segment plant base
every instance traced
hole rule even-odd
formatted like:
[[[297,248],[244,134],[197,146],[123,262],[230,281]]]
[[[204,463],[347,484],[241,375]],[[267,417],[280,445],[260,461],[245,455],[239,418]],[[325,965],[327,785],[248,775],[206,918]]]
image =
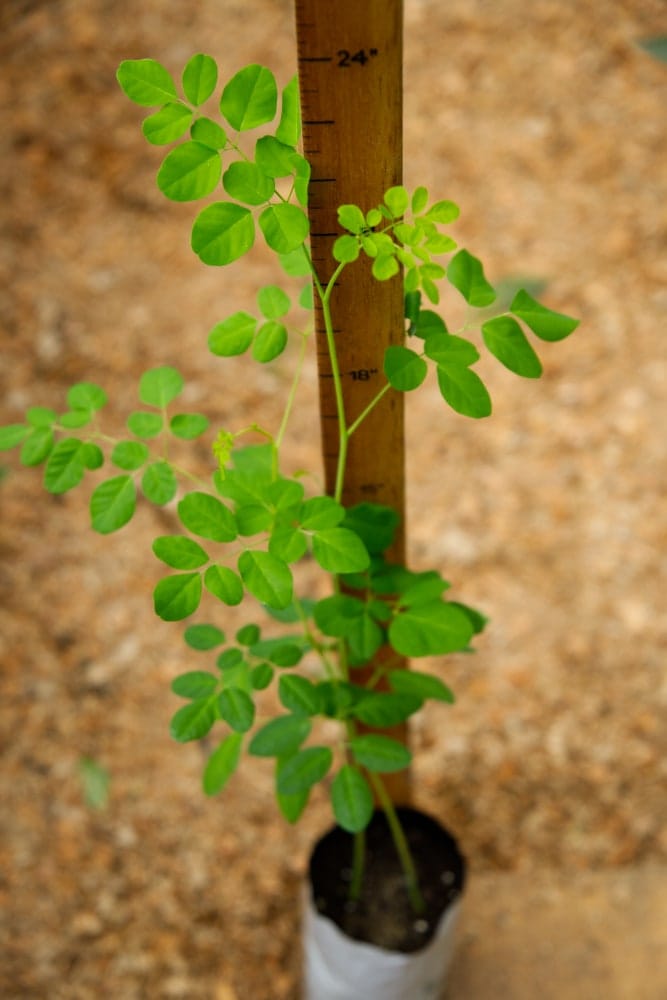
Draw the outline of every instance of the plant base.
[[[361,899],[353,904],[347,899],[351,873],[353,837],[336,826],[317,843],[311,857],[304,926],[305,960],[305,1000],[392,1000],[431,1000],[441,995],[453,947],[453,937],[465,875],[465,863],[454,839],[433,819],[413,809],[400,808],[398,814],[415,861],[427,909],[417,917],[410,906],[401,869],[383,812],[376,812],[366,832],[366,868]]]

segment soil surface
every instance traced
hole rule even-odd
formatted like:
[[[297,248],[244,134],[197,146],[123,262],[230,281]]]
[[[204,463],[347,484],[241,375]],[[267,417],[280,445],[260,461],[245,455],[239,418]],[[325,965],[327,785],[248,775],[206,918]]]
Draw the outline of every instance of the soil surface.
[[[408,401],[410,552],[414,567],[441,566],[460,598],[484,609],[492,621],[475,654],[430,664],[458,693],[455,707],[425,709],[414,727],[416,801],[455,832],[474,872],[550,870],[587,873],[666,860],[666,712],[665,397],[667,70],[636,43],[665,29],[661,0],[608,0],[604,9],[577,1],[405,0],[406,180],[463,206],[456,237],[484,260],[492,282],[518,276],[542,284],[546,304],[583,319],[568,342],[541,347],[546,373],[539,383],[520,380],[483,360],[496,408],[490,421],[473,422],[444,410],[434,386]],[[109,539],[87,529],[87,489],[55,499],[43,495],[40,470],[19,470],[14,455],[4,459],[0,583],[0,735],[3,755],[0,860],[0,995],[7,998],[166,1000],[296,1000],[299,980],[298,899],[309,846],[328,824],[325,793],[318,794],[297,829],[288,828],[272,807],[270,766],[244,764],[222,797],[210,800],[201,793],[202,748],[171,742],[167,723],[177,705],[169,680],[193,664],[178,627],[156,622],[149,596],[159,573],[149,542],[173,527],[173,514],[141,507],[133,525]],[[176,364],[188,379],[187,408],[206,408],[215,429],[277,420],[290,368],[211,359],[204,347],[208,330],[231,312],[253,306],[256,286],[276,278],[272,263],[260,249],[242,269],[208,270],[188,250],[192,206],[167,203],[153,185],[162,152],[147,147],[139,131],[140,111],[120,94],[113,75],[121,59],[154,55],[177,74],[193,51],[215,54],[227,76],[249,61],[270,65],[284,84],[295,69],[292,6],[285,0],[145,0],[4,0],[0,14],[0,231],[0,423],[15,422],[35,402],[63,411],[66,389],[80,379],[99,381],[112,397],[107,426],[117,434],[135,403],[137,376],[153,364]],[[291,446],[294,469],[317,462],[315,372],[309,369]],[[85,803],[83,760],[93,761],[111,775],[108,804],[97,810]],[[231,634],[242,618],[217,609],[219,623]],[[203,470],[211,460],[207,441],[195,454]]]

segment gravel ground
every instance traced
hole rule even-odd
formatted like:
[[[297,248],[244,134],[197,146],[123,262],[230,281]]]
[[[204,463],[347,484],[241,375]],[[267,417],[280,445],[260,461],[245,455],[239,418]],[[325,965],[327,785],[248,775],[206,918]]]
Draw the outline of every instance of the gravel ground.
[[[543,283],[546,304],[583,319],[570,341],[542,349],[546,372],[539,384],[523,382],[484,362],[496,413],[481,424],[444,411],[430,390],[408,400],[410,551],[414,566],[438,565],[455,584],[456,595],[487,610],[492,622],[475,655],[431,664],[458,692],[455,708],[422,712],[414,729],[416,800],[457,832],[474,871],[598,871],[667,859],[665,812],[665,451],[665,179],[667,70],[636,45],[638,39],[665,31],[660,0],[607,0],[602,17],[599,3],[406,0],[406,184],[422,184],[462,205],[459,240],[484,259],[491,281],[519,275]],[[38,472],[21,470],[7,457],[1,487],[0,728],[3,750],[0,862],[0,993],[3,997],[87,1000],[97,995],[131,998],[293,1000],[298,994],[298,895],[309,844],[328,822],[323,798],[317,797],[300,828],[289,831],[272,809],[270,771],[246,764],[219,801],[200,793],[201,750],[172,744],[166,726],[175,705],[168,681],[190,664],[177,627],[155,623],[149,596],[157,574],[149,543],[169,518],[141,508],[134,526],[108,540],[83,529],[87,497],[44,498]],[[267,423],[275,418],[289,372],[212,361],[203,346],[208,329],[227,314],[252,303],[256,286],[273,278],[272,263],[259,251],[242,272],[204,269],[187,248],[190,207],[166,204],[153,186],[160,153],[144,148],[135,109],[117,91],[113,73],[120,59],[153,54],[176,72],[193,51],[209,50],[230,73],[248,61],[266,63],[285,83],[295,67],[291,4],[278,0],[195,4],[190,0],[9,2],[0,12],[1,105],[0,423],[15,422],[32,402],[62,407],[66,388],[79,378],[100,381],[112,396],[111,423],[132,408],[137,376],[147,366],[176,363],[188,378],[188,405],[206,407],[215,426],[239,424],[260,409]],[[317,461],[315,372],[309,370],[292,450],[294,467]],[[95,812],[82,800],[81,758],[97,760],[112,776],[108,807]]]

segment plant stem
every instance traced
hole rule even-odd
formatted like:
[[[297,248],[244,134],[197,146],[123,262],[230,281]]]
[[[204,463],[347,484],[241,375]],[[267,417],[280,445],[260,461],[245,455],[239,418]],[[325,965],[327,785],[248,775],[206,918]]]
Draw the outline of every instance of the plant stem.
[[[352,877],[348,894],[351,901],[357,902],[360,898],[362,889],[365,864],[366,841],[365,830],[362,830],[354,834],[353,847],[353,854]]]
[[[354,433],[374,408],[391,388],[391,384],[388,381],[384,386],[370,402],[362,412],[347,429],[348,438]]]
[[[369,779],[387,819],[391,834],[405,878],[408,895],[414,912],[418,915],[423,913],[425,909],[425,903],[419,887],[417,873],[412,855],[393,803],[384,786],[383,782],[376,773],[369,772]]]

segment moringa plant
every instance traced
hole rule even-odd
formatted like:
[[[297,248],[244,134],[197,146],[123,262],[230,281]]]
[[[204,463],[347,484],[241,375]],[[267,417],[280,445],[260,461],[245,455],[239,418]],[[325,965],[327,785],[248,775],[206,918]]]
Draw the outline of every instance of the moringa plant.
[[[169,71],[152,59],[123,61],[116,76],[125,95],[140,106],[160,109],[146,116],[141,129],[151,145],[172,145],[157,173],[158,189],[175,202],[207,200],[192,224],[191,247],[206,265],[229,266],[243,257],[261,237],[288,276],[305,280],[296,303],[278,283],[259,288],[255,308],[232,312],[208,334],[208,348],[216,359],[248,354],[260,365],[272,364],[290,344],[291,377],[279,425],[266,428],[258,415],[245,416],[241,426],[210,429],[206,414],[183,412],[177,403],[185,382],[176,368],[163,366],[144,372],[138,384],[139,407],[128,415],[126,430],[115,438],[102,426],[100,413],[108,399],[102,387],[88,381],[70,387],[62,414],[41,406],[29,407],[23,422],[0,428],[0,447],[19,446],[22,465],[44,467],[44,487],[53,494],[65,493],[104,465],[113,471],[93,488],[89,511],[94,531],[112,534],[132,520],[139,494],[155,506],[174,505],[180,530],[154,538],[152,551],[167,570],[154,589],[155,613],[166,621],[190,620],[183,636],[197,662],[173,681],[172,690],[183,702],[170,721],[173,738],[184,742],[216,736],[203,773],[203,791],[214,796],[229,782],[243,753],[274,760],[276,803],[289,823],[301,817],[314,785],[327,780],[335,821],[358,838],[350,896],[361,893],[364,830],[378,801],[386,814],[416,911],[422,907],[413,862],[382,776],[409,766],[411,751],[386,731],[412,717],[430,699],[450,704],[454,694],[436,674],[402,667],[402,660],[466,651],[486,623],[482,613],[449,596],[450,585],[436,569],[420,573],[386,559],[399,521],[397,511],[371,502],[343,507],[348,442],[385,394],[415,391],[433,369],[442,400],[459,414],[478,419],[491,414],[490,393],[473,367],[480,353],[469,334],[480,329],[484,347],[507,368],[522,377],[538,378],[543,370],[525,328],[544,341],[558,341],[573,332],[578,321],[543,307],[526,290],[518,290],[508,309],[491,314],[496,295],[477,257],[457,245],[448,228],[460,212],[451,200],[432,201],[426,188],[391,187],[378,205],[341,205],[329,282],[320,283],[309,254],[307,206],[309,163],[298,150],[300,123],[296,77],[280,93],[271,70],[256,64],[240,69],[222,88],[216,118],[206,110],[219,84],[215,59],[198,53],[183,68],[180,93]],[[405,289],[405,342],[386,349],[382,382],[374,398],[352,422],[346,416],[331,309],[341,273],[368,257],[377,282],[403,278]],[[310,340],[314,305],[321,308],[336,398],[340,446],[333,496],[311,489],[318,475],[287,475],[284,458]],[[170,440],[197,440],[212,437],[211,474],[203,481],[170,458]],[[205,591],[224,607],[247,605],[248,622],[228,637],[221,624],[194,620]],[[311,558],[330,579],[329,594],[317,600],[295,591],[293,566]],[[469,308],[465,325],[451,332],[437,311],[443,282],[464,298]],[[340,735],[334,745],[313,738],[314,721],[322,718],[338,722]],[[257,723],[257,704],[272,686],[281,706],[274,716]],[[370,678],[360,685],[358,669],[372,664]]]

